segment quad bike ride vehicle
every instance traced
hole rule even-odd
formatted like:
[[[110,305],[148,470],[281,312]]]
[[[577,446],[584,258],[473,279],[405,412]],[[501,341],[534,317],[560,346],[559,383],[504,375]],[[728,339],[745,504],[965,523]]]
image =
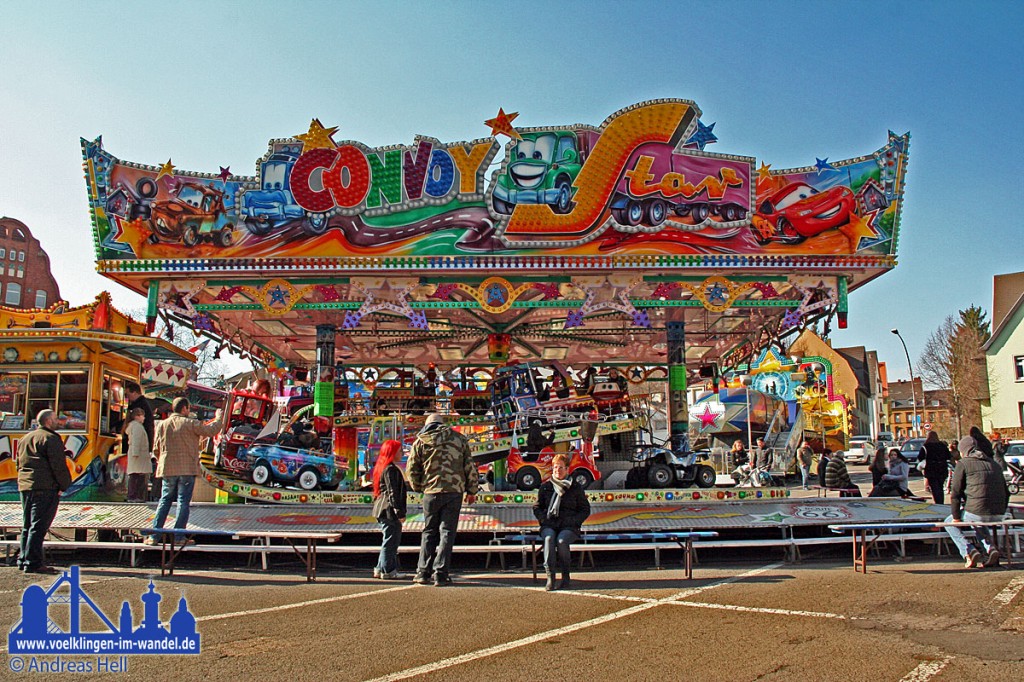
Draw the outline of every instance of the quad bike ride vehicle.
[[[695,484],[701,488],[711,488],[715,485],[717,474],[707,458],[707,453],[686,448],[677,452],[669,447],[667,442],[659,445],[653,444],[638,444],[632,458],[633,467],[626,476],[625,488],[666,488],[675,486],[689,487]]]

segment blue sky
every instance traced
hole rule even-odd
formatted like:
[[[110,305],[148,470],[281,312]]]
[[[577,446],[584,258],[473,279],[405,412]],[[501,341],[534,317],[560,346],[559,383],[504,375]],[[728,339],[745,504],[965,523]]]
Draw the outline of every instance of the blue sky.
[[[278,2],[75,3],[0,3],[0,214],[23,220],[48,250],[64,297],[78,305],[108,288],[121,308],[142,309],[145,301],[96,274],[78,138],[103,135],[106,149],[126,160],[160,165],[170,157],[178,169],[217,173],[219,165],[251,175],[269,139],[305,132],[312,117],[339,128],[335,140],[354,139],[372,146],[411,142],[416,133],[457,141],[483,136],[498,107],[521,113],[515,125],[598,124],[622,106],[656,97],[693,99],[720,140],[708,150],[754,156],[778,169],[814,164],[815,157],[839,160],[874,151],[885,143],[887,130],[912,133],[898,268],[851,294],[848,330],[832,334],[834,344],[875,347],[895,378],[907,377],[903,350],[889,329],[899,325],[914,359],[944,316],[973,304],[991,309],[992,275],[1023,270],[1019,206],[1022,197],[1022,53],[1023,4],[995,2],[387,2]]]

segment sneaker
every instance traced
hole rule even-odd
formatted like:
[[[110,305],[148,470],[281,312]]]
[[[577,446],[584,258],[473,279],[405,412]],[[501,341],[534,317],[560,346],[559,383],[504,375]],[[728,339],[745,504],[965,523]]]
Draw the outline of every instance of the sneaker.
[[[374,567],[373,572],[373,578],[376,579],[380,579],[382,576],[381,570],[377,567]]]
[[[969,553],[965,560],[965,568],[971,569],[976,568],[982,565],[982,558],[980,552],[972,549]]]
[[[998,567],[1000,564],[1001,554],[997,549],[992,549],[989,553],[983,564],[985,568]]]
[[[435,576],[434,583],[433,583],[435,587],[444,587],[451,586],[453,583],[452,579],[448,576]]]
[[[420,585],[430,585],[432,582],[430,577],[425,575],[420,574],[416,574],[413,579],[413,582]]]
[[[40,566],[36,567],[27,567],[23,569],[23,572],[27,574],[34,574],[55,575],[59,573],[59,571],[49,566]]]
[[[385,580],[398,580],[402,578],[401,574],[396,570],[382,573],[379,576],[380,579]]]

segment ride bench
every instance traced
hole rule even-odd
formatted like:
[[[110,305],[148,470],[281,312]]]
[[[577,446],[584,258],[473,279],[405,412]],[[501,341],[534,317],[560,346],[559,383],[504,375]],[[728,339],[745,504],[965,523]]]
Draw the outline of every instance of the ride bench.
[[[997,548],[1001,546],[1008,567],[1012,567],[1011,533],[1015,527],[1024,527],[1024,519],[1005,519],[997,522],[889,522],[828,525],[829,529],[837,533],[850,531],[852,536],[853,562],[855,572],[867,573],[868,551],[875,543],[896,531],[918,531],[942,529],[948,527],[957,527],[967,529],[977,526],[994,528]],[[999,529],[1003,530],[1001,545],[999,541]]]
[[[593,567],[593,551],[621,551],[654,550],[656,568],[661,568],[660,553],[661,549],[682,549],[684,553],[684,565],[686,579],[692,579],[694,559],[694,540],[712,539],[718,537],[718,533],[713,531],[689,531],[685,532],[603,533],[584,533],[578,541],[570,545],[570,551],[580,552],[581,565],[588,556]],[[529,545],[532,562],[533,580],[538,580],[537,557],[543,549],[543,540],[540,534],[519,534],[505,536],[504,541],[520,543],[524,547]]]

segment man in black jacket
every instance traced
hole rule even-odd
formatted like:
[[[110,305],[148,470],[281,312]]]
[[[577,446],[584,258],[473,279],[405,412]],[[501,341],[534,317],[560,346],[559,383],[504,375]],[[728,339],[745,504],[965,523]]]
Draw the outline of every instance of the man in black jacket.
[[[590,516],[590,506],[584,488],[576,481],[568,478],[569,457],[564,454],[554,456],[552,478],[541,485],[533,511],[540,524],[544,550],[544,564],[547,575],[546,591],[555,590],[556,561],[562,567],[562,578],[559,589],[567,589],[570,585],[570,567],[571,563],[570,544],[580,538],[582,524]]]
[[[951,513],[946,522],[1000,521],[1004,518],[1009,499],[1009,493],[1001,469],[991,456],[978,449],[977,441],[972,436],[966,436],[957,443],[961,458],[955,468],[951,485]],[[998,566],[1001,557],[989,527],[974,526],[975,539],[973,543],[968,541],[959,527],[946,527],[946,531],[956,545],[965,561],[965,568]]]
[[[21,438],[18,445],[18,484],[23,510],[23,521],[18,562],[19,568],[26,573],[55,574],[55,570],[43,565],[43,541],[56,514],[60,493],[71,486],[71,477],[67,466],[63,440],[55,431],[57,420],[54,410],[44,409],[37,416],[38,428]]]

